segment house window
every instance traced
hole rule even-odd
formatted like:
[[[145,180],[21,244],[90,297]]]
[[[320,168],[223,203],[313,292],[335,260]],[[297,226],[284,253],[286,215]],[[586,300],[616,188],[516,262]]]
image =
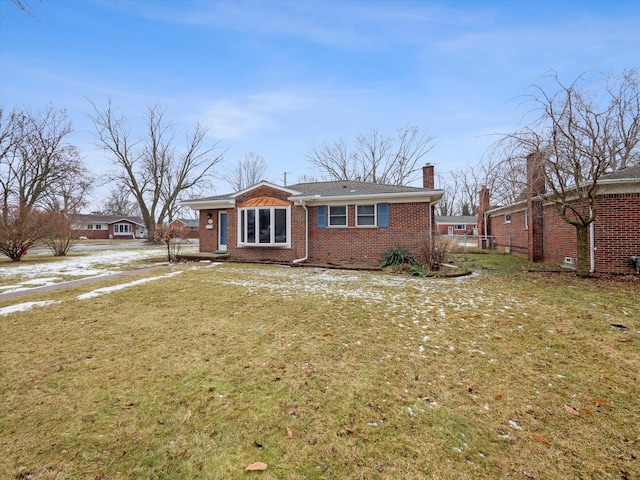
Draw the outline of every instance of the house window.
[[[465,225],[463,224],[456,224],[454,227],[455,230],[465,230]]]
[[[88,224],[87,227],[88,230],[92,230],[94,226],[92,225],[94,224]]]
[[[329,226],[347,226],[347,205],[343,206],[329,206]]]
[[[356,205],[356,226],[376,226],[376,205]]]
[[[96,230],[100,230],[102,229],[102,225],[100,224],[96,224],[95,227]]]
[[[524,212],[524,229],[527,230],[528,228],[528,212],[526,209]]]
[[[132,230],[131,229],[131,224],[121,223],[119,224],[114,224],[114,234],[118,235],[122,235],[131,234]]]
[[[289,207],[270,207],[268,208],[243,208],[239,209],[239,214],[240,220],[238,228],[239,236],[239,244],[247,246],[289,246]]]
[[[511,223],[511,215],[509,214],[505,214],[504,221],[504,223]]]

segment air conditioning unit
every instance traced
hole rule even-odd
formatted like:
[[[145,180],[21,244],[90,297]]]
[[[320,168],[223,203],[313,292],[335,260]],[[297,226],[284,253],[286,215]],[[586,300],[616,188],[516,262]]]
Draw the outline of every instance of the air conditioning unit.
[[[576,262],[577,264],[577,259],[572,257],[564,257],[563,263],[563,267],[566,268],[575,268]]]

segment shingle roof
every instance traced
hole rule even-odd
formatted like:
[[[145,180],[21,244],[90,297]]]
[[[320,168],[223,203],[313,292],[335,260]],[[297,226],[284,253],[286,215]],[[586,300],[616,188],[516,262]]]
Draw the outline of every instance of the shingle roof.
[[[128,221],[135,224],[144,225],[144,221],[141,217],[133,216],[102,215],[98,214],[77,214],[71,217],[72,222],[93,223],[113,223],[122,220]]]
[[[477,221],[477,216],[435,216],[435,222],[438,223],[464,224],[475,224]]]
[[[286,187],[290,189],[298,191],[305,195],[338,196],[372,194],[401,193],[422,192],[426,189],[417,187],[390,185],[352,181],[331,181],[329,182],[299,183]]]
[[[640,163],[639,165],[633,166],[618,170],[614,172],[600,176],[600,180],[611,180],[634,179],[640,179]]]

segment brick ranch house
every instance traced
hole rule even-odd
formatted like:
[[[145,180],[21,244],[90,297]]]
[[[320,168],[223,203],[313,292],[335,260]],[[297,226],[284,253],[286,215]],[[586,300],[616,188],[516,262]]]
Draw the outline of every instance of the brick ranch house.
[[[76,214],[71,219],[71,227],[76,237],[85,237],[88,239],[131,239],[146,238],[146,228],[141,217],[127,217],[106,215],[88,214]]]
[[[572,268],[576,265],[577,249],[576,229],[561,218],[550,200],[549,193],[540,195],[532,192],[544,190],[544,179],[542,175],[532,176],[534,167],[533,157],[531,154],[526,162],[530,177],[542,185],[525,193],[522,200],[513,204],[499,207],[490,207],[490,192],[484,186],[480,193],[480,209],[478,217],[479,235],[484,236],[498,248],[510,250],[513,254],[525,257],[534,262],[546,262]],[[630,259],[631,255],[640,255],[640,165],[603,175],[600,179],[597,200],[597,218],[591,225],[589,232],[590,251],[589,256],[590,270],[594,272],[623,274],[635,273],[635,269]]]
[[[436,232],[443,235],[477,235],[477,216],[435,216]]]
[[[199,219],[177,219],[172,221],[168,224],[169,226],[181,229],[185,229],[187,232],[186,238],[199,238]]]
[[[298,263],[305,262],[378,264],[387,249],[411,246],[433,233],[433,205],[443,196],[443,191],[434,189],[434,166],[426,165],[423,169],[423,187],[408,187],[349,181],[302,183],[285,187],[263,182],[232,194],[190,200],[181,203],[199,211],[200,225],[200,253],[226,253],[230,260],[259,262]]]

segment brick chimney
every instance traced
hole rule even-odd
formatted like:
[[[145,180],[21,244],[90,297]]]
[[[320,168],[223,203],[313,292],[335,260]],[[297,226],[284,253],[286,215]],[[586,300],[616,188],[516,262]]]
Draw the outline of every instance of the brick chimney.
[[[423,177],[423,188],[428,189],[435,189],[434,174],[434,167],[432,164],[428,163],[422,167]]]
[[[544,261],[544,240],[543,236],[544,228],[544,218],[542,200],[540,195],[546,191],[546,185],[541,156],[537,150],[529,154],[526,159],[527,175],[527,217],[528,229],[527,233],[528,249],[528,259],[533,262]]]
[[[483,237],[485,233],[485,222],[484,213],[490,209],[490,192],[486,185],[483,185],[479,193],[479,206],[477,218],[478,234],[481,237]],[[489,230],[487,227],[487,235],[491,235]]]

